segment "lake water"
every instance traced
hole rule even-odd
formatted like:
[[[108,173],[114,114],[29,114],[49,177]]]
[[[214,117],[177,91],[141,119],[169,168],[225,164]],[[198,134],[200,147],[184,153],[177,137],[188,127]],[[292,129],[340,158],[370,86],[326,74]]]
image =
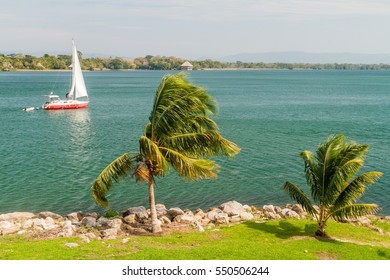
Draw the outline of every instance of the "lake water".
[[[230,200],[235,200],[249,205],[282,204],[292,202],[281,188],[286,179],[306,189],[303,163],[298,154],[304,149],[313,150],[331,134],[342,133],[355,142],[371,144],[363,171],[376,170],[386,173],[378,183],[368,188],[362,199],[363,202],[379,204],[383,209],[381,214],[390,214],[390,72],[384,71],[255,71],[193,71],[188,73],[190,79],[196,84],[206,87],[219,103],[219,113],[215,119],[223,136],[237,143],[242,149],[241,153],[233,159],[217,158],[222,168],[216,181],[189,182],[176,176],[173,172],[157,181],[156,195],[157,203],[164,203],[167,207],[196,208],[208,208]],[[155,92],[162,77],[171,72],[161,71],[123,71],[119,72],[86,72],[85,79],[90,97],[90,106],[87,110],[23,112],[22,107],[41,106],[45,95],[52,91],[64,97],[70,83],[70,72],[0,72],[0,213],[19,211],[52,211],[63,215],[75,211],[103,211],[93,201],[90,190],[91,184],[105,166],[118,156],[128,151],[138,151],[138,140],[149,117]],[[147,188],[146,184],[136,184],[131,177],[114,187],[109,196],[110,208],[120,211],[132,206],[148,205]]]

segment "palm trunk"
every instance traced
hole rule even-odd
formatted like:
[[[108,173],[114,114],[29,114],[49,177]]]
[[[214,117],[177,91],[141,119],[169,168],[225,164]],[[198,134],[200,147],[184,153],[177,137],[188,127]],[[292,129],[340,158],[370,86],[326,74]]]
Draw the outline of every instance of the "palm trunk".
[[[326,237],[328,236],[326,232],[325,233],[325,229],[326,223],[324,221],[320,221],[318,224],[318,228],[316,232],[315,233],[316,236],[322,237]]]
[[[154,186],[154,180],[153,176],[149,170],[150,173],[148,182],[149,186],[149,201],[151,213],[152,231],[154,234],[162,232],[160,221],[157,218],[157,214],[155,205]]]
[[[327,221],[326,214],[327,216],[325,208],[320,203],[320,213],[318,221],[318,228],[316,232],[315,233],[316,236],[321,237],[328,237],[327,233],[325,232],[326,222]]]

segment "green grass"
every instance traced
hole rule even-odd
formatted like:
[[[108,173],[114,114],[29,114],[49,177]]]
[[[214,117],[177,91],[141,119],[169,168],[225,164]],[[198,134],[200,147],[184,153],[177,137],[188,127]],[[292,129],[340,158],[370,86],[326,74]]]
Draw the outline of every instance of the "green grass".
[[[283,220],[260,223],[252,222],[201,232],[177,232],[164,236],[130,236],[128,243],[122,243],[122,239],[112,240],[93,240],[89,243],[84,243],[78,238],[61,238],[50,240],[30,240],[25,237],[16,235],[0,237],[0,259],[7,260],[21,259],[26,260],[63,260],[67,259],[76,260],[84,259],[97,260],[105,259],[152,260],[167,260],[171,259],[188,260],[225,260],[247,259],[303,260],[310,259],[367,260],[390,260],[390,242],[389,225],[385,223],[375,222],[374,226],[382,228],[385,233],[381,234],[366,227],[358,227],[353,225],[330,222],[327,231],[335,239],[317,239],[313,237],[316,227],[315,222],[307,220]],[[64,245],[69,242],[78,243],[79,247],[69,248]]]

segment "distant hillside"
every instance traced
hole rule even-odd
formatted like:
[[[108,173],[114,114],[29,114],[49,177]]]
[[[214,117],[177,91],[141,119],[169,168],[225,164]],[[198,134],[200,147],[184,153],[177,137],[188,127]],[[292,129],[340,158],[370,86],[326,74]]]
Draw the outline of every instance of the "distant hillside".
[[[366,54],[344,53],[319,53],[297,52],[269,52],[265,53],[242,53],[219,58],[219,60],[227,62],[234,62],[238,61],[247,62],[254,62],[275,63],[279,62],[284,63],[317,63],[321,64],[332,63],[340,63],[363,64],[386,64],[390,63],[390,54]]]

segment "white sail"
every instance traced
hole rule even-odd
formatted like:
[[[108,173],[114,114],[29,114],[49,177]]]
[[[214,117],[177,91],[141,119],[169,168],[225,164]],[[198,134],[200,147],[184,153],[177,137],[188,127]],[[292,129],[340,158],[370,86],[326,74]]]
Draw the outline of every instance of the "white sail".
[[[72,41],[72,83],[71,88],[69,92],[69,96],[72,97],[73,95],[73,99],[77,99],[83,97],[88,97],[87,91],[84,80],[80,64],[78,57],[77,49],[76,48],[73,39]]]

